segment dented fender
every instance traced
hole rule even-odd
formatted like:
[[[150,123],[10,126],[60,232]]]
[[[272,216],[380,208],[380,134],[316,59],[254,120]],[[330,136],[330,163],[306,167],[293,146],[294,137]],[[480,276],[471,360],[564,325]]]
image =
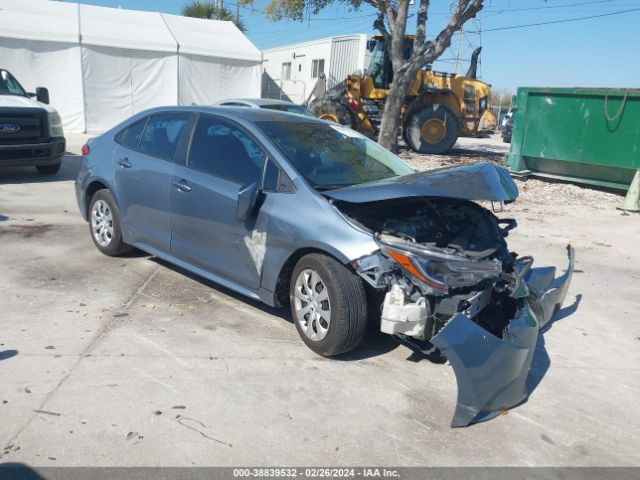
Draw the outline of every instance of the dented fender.
[[[573,248],[568,245],[569,266],[564,274],[555,279],[555,268],[527,268],[522,278],[523,284],[529,295],[520,299],[521,304],[515,316],[509,323],[503,338],[496,337],[462,313],[458,313],[430,340],[447,357],[455,373],[458,390],[457,403],[451,426],[459,427],[492,418],[500,413],[525,401],[528,397],[527,380],[540,330],[561,306],[564,299],[574,270],[575,256]]]

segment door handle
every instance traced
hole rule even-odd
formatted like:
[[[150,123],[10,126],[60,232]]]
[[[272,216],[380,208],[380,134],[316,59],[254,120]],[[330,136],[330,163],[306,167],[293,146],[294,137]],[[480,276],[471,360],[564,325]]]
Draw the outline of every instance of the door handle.
[[[118,163],[119,165],[124,168],[128,168],[132,167],[132,165],[127,157],[125,157],[120,159],[119,158]]]
[[[172,184],[179,190],[183,192],[189,192],[193,189],[187,184],[186,180],[180,180],[179,182],[177,181],[173,181]]]

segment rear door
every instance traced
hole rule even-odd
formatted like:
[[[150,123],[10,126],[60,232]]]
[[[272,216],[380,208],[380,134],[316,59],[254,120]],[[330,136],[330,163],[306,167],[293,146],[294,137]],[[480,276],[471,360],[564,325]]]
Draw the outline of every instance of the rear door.
[[[135,123],[116,136],[116,140],[119,144],[114,151],[114,179],[119,209],[126,230],[125,241],[132,244],[140,243],[166,252],[170,252],[170,200],[171,176],[176,165],[174,161],[179,141],[191,114],[187,112],[163,112],[151,115]]]
[[[201,115],[194,130],[185,166],[177,165],[174,171],[171,194],[171,220],[172,228],[171,251],[174,256],[206,270],[216,273],[252,289],[258,288],[260,277],[260,268],[256,266],[248,247],[251,243],[252,219],[242,222],[236,221],[237,195],[241,188],[255,182],[260,185],[266,156],[261,148],[248,132],[234,123],[216,116]]]

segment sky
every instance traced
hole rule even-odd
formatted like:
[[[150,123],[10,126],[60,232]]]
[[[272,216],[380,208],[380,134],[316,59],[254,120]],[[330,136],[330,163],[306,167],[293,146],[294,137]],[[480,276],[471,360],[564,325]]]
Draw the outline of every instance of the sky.
[[[496,89],[516,90],[518,86],[563,87],[640,87],[640,0],[485,0],[485,8],[476,21],[467,23],[462,39],[454,39],[452,46],[435,66],[438,70],[464,73],[472,47],[482,46],[480,77]],[[376,33],[372,26],[376,11],[367,6],[354,11],[341,2],[336,2],[316,16],[310,16],[302,22],[272,21],[261,12],[268,2],[264,0],[256,0],[254,6],[240,8],[240,15],[247,28],[247,36],[259,49],[263,49],[337,35],[359,33]],[[177,14],[189,0],[75,0],[88,4]],[[433,36],[447,23],[451,0],[431,0],[428,35]],[[594,18],[518,28],[513,26],[563,21],[598,16]],[[235,0],[224,0],[224,6],[236,12]],[[409,32],[415,28],[415,14],[409,21]],[[417,3],[410,7],[410,14],[417,11]]]

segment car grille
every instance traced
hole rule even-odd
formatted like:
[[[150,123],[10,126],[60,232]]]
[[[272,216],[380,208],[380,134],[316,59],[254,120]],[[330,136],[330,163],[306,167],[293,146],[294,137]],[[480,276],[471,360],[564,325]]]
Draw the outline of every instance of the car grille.
[[[35,143],[43,142],[46,138],[46,110],[35,108],[26,108],[14,109],[2,108],[0,112],[0,145]],[[20,127],[19,131],[12,133],[2,132],[2,126],[7,124],[16,125]]]

